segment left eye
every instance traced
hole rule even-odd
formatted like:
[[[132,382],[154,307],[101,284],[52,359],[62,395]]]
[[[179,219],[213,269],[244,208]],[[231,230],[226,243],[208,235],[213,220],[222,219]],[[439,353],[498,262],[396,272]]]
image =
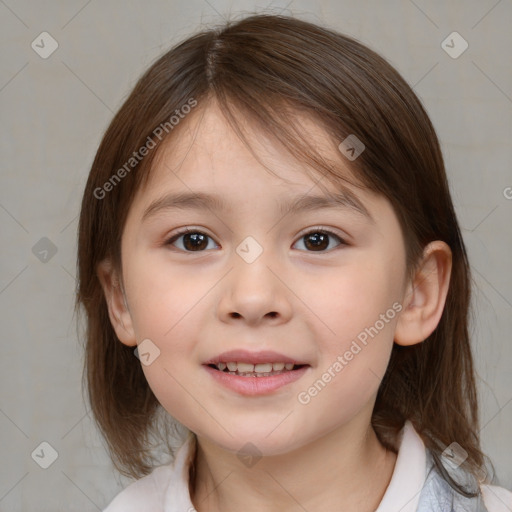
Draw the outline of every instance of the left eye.
[[[175,245],[175,242],[182,238],[182,247],[177,247],[186,252],[202,252],[208,248],[208,239],[213,240],[210,236],[200,231],[187,229],[172,236],[166,243],[166,245]],[[340,245],[346,245],[345,241],[339,236],[331,231],[324,229],[315,229],[301,236],[298,241],[306,240],[304,245],[309,252],[325,252],[330,244],[330,238],[333,237],[339,241],[336,247]]]
[[[323,229],[315,229],[303,235],[299,239],[299,241],[306,240],[305,246],[311,248],[313,252],[328,252],[325,250],[329,245],[329,238],[332,237],[338,240],[340,242],[336,247],[340,245],[346,245],[344,240],[339,236],[331,231]]]

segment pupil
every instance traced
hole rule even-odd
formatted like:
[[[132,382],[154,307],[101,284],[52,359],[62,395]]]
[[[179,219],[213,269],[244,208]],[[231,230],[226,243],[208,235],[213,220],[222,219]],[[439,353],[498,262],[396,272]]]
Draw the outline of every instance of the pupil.
[[[313,233],[306,236],[306,245],[309,249],[310,247],[316,250],[321,249],[325,249],[328,245],[328,235],[324,233]],[[307,243],[312,239],[312,244]]]
[[[184,245],[188,250],[201,249],[207,247],[207,237],[200,233],[188,233],[183,236],[183,241]],[[192,242],[190,244],[186,242]]]

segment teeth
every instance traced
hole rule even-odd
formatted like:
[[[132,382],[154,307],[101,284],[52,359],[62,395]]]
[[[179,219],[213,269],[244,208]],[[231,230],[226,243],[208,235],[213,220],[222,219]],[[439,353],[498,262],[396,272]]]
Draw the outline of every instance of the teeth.
[[[254,370],[254,364],[253,364],[238,362],[237,364],[237,368],[239,373],[253,372]]]
[[[267,373],[271,372],[273,367],[272,363],[261,363],[263,364],[258,364],[254,365],[254,371],[258,373]],[[239,364],[239,371],[243,371],[241,370],[240,369],[240,362]]]
[[[260,376],[265,376],[269,375],[273,372],[280,372],[284,370],[292,370],[295,364],[291,363],[263,363],[253,364],[241,362],[220,362],[216,364],[218,370],[223,371],[227,368],[230,373],[256,373]]]

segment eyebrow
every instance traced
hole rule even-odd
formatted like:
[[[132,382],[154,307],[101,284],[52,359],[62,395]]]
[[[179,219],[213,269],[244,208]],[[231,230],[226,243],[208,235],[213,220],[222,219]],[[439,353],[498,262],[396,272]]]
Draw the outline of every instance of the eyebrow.
[[[342,192],[330,193],[328,195],[316,196],[306,194],[287,202],[281,203],[279,207],[279,212],[283,215],[290,213],[293,214],[305,211],[312,211],[322,209],[346,209],[351,210],[365,217],[372,222],[375,221],[368,210],[360,200],[350,191],[347,190]],[[168,194],[152,202],[145,210],[142,216],[142,222],[143,222],[159,213],[172,210],[198,210],[227,211],[227,205],[221,197],[217,195],[200,192],[181,192]]]

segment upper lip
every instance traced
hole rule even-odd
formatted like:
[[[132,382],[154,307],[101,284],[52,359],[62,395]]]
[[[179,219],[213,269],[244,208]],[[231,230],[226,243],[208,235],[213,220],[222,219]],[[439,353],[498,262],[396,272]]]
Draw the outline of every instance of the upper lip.
[[[240,362],[252,364],[265,363],[292,363],[298,365],[308,364],[295,359],[273,351],[267,350],[263,351],[253,352],[242,349],[237,349],[224,352],[208,360],[203,364],[216,364],[222,362],[226,363],[229,362]]]

